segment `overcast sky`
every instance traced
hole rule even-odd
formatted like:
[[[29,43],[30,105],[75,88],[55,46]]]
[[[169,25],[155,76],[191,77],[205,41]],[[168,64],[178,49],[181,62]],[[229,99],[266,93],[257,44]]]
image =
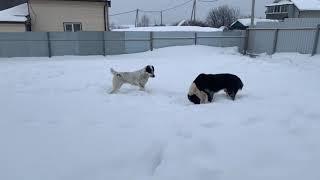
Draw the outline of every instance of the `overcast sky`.
[[[110,10],[110,14],[121,13],[119,12],[129,11],[137,8],[147,10],[159,10],[169,8],[187,1],[188,0],[112,0],[112,6]],[[251,10],[251,0],[219,0],[216,2],[211,2],[207,3],[203,2],[198,2],[197,9],[197,19],[205,19],[207,14],[210,9],[222,5],[227,4],[233,7],[240,9],[240,15],[249,15]],[[188,3],[188,4],[180,8],[163,13],[163,19],[164,23],[170,23],[179,21],[183,19],[189,19],[191,15],[191,11],[192,3]],[[135,14],[131,13],[123,15],[115,16],[111,16],[111,22],[118,24],[134,24]],[[255,12],[257,17],[265,17],[265,5],[269,3],[273,2],[273,0],[256,0],[256,8]],[[156,22],[156,24],[160,22],[160,13],[149,13],[147,14],[150,18],[152,23]]]

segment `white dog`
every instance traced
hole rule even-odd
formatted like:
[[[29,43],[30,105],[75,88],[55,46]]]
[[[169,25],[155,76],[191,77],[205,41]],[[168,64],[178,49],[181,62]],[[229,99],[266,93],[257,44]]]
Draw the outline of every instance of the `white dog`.
[[[109,93],[114,93],[121,88],[121,86],[125,83],[131,84],[132,85],[137,86],[141,89],[139,90],[144,90],[146,84],[149,78],[150,77],[154,78],[155,77],[154,72],[154,67],[151,65],[149,65],[143,68],[143,69],[132,72],[118,72],[111,68],[110,70],[113,75],[113,90]]]

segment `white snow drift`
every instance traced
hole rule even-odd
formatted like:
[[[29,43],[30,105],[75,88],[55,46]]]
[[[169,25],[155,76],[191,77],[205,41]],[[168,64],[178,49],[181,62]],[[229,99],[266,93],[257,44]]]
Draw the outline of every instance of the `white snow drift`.
[[[29,179],[36,180],[122,180],[126,179],[135,180],[207,180],[211,179],[228,180],[284,180],[319,179],[320,153],[320,114],[319,109],[320,95],[320,69],[319,56],[315,57],[295,54],[279,54],[272,56],[263,55],[254,59],[238,54],[234,48],[218,48],[199,46],[185,46],[160,49],[150,52],[129,55],[107,56],[36,58],[24,58],[0,59],[0,179],[13,180]],[[244,88],[237,97],[236,101],[231,101],[222,92],[216,95],[213,104],[193,105],[185,98],[191,81],[201,72],[210,73],[220,73],[225,72],[237,74],[244,81]],[[125,85],[118,94],[110,95],[112,76],[109,71],[110,66],[122,71],[139,69],[147,64],[154,64],[157,78],[149,80],[144,93],[135,87]]]

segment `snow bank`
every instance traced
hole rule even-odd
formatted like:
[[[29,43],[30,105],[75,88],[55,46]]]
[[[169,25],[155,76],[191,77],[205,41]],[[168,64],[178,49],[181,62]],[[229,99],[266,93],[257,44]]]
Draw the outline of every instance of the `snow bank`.
[[[0,59],[0,179],[15,180],[26,179],[45,180],[103,180],[107,179],[118,180],[175,180],[179,179],[190,180],[208,179],[231,180],[237,179],[254,180],[299,180],[304,179],[319,180],[320,153],[320,140],[319,84],[320,70],[319,56],[313,57],[296,54],[277,54],[273,56],[262,55],[253,59],[240,55],[235,48],[219,48],[199,46],[165,48],[143,53],[112,56],[65,57],[41,58],[24,58]],[[194,105],[187,100],[187,91],[194,78],[201,72],[212,73],[228,72],[237,74],[244,81],[244,89],[238,95],[236,101],[231,101],[222,92],[215,95],[214,104]],[[109,71],[110,67],[125,71],[135,70],[147,64],[154,64],[157,78],[149,80],[145,92],[139,91],[137,87],[126,85],[116,94],[110,95],[112,77]]]
[[[209,32],[222,31],[222,29],[213,28],[209,27],[208,27],[190,26],[155,26],[151,27],[133,27],[122,29],[114,29],[111,31],[152,31],[156,32],[161,31],[183,31],[200,32]]]
[[[245,26],[250,26],[251,22],[251,19],[249,18],[241,18],[243,19],[239,19],[231,24],[230,26],[231,26],[237,22],[239,22]],[[259,22],[279,22],[278,20],[264,19],[258,18],[254,18],[254,25],[255,25]]]

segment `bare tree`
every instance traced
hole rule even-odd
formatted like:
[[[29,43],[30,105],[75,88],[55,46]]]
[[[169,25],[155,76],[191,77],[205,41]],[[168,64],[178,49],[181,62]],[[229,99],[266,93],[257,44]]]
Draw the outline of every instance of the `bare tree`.
[[[147,15],[143,15],[141,18],[140,22],[138,23],[138,27],[148,27],[150,24],[150,20],[148,16]]]
[[[206,19],[207,23],[210,27],[213,27],[218,28],[222,26],[227,26],[231,25],[235,20],[236,22],[238,15],[239,17],[239,9],[233,8],[231,8],[227,5],[223,5],[216,8],[211,9]]]

